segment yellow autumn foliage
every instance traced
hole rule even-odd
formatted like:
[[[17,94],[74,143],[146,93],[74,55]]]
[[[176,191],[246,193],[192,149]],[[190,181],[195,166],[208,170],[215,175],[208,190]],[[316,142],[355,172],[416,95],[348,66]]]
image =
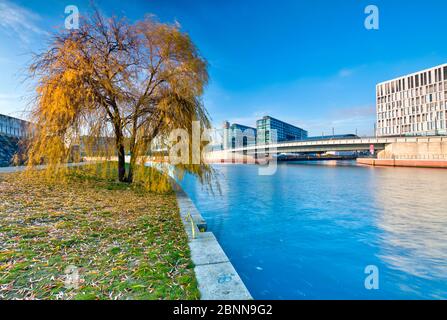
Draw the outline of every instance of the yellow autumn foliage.
[[[47,168],[39,174],[48,178],[63,180],[68,170],[66,163],[78,160],[79,156],[99,158],[103,160],[118,160],[117,179],[124,182],[138,181],[152,191],[167,191],[170,183],[165,174],[172,168],[168,165],[159,167],[163,175],[144,168],[146,157],[151,154],[151,147],[154,141],[167,142],[171,130],[182,129],[191,133],[192,121],[199,121],[202,128],[209,128],[210,122],[201,97],[208,80],[207,64],[188,35],[180,31],[180,26],[160,23],[152,16],[133,24],[124,19],[107,19],[96,12],[84,20],[79,30],[68,31],[64,30],[54,34],[53,39],[46,51],[36,55],[29,69],[31,76],[37,83],[32,113],[33,120],[36,125],[33,129],[33,139],[28,148],[28,159],[29,173],[35,174],[34,166],[44,164]],[[212,169],[203,163],[194,165],[177,165],[179,172],[191,172],[205,182],[211,179]],[[130,159],[129,164],[125,163],[126,154]]]

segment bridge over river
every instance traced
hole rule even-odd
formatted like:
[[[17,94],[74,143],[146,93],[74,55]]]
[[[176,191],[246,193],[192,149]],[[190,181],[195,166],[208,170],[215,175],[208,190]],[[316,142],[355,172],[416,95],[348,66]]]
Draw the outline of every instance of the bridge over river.
[[[276,143],[267,145],[256,145],[248,146],[226,150],[227,152],[248,155],[272,154],[287,153],[322,153],[332,151],[362,151],[374,149],[376,151],[382,151],[388,146],[394,144],[416,145],[425,144],[443,144],[447,143],[447,137],[435,136],[429,137],[371,137],[359,138],[337,139],[315,140],[308,140]]]

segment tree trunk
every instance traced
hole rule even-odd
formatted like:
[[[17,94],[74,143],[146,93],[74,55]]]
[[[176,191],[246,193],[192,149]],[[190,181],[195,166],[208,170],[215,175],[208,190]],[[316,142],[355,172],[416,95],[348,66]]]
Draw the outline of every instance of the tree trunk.
[[[134,116],[133,121],[132,136],[131,134],[130,141],[130,159],[129,170],[127,180],[130,183],[134,182],[133,181],[133,176],[137,159],[136,145],[137,133],[137,121],[138,117]],[[138,111],[138,107],[135,111],[136,115]]]
[[[119,181],[122,182],[126,182],[126,178],[125,175],[126,171],[125,166],[125,150],[124,146],[121,141],[117,146],[118,154],[118,171]]]
[[[136,162],[135,156],[133,152],[131,155],[131,159],[130,161],[128,174],[127,181],[128,183],[132,183],[133,181],[133,175]]]
[[[126,178],[125,157],[125,150],[123,136],[122,130],[120,125],[121,121],[120,122],[119,118],[114,120],[115,138],[116,147],[118,155],[118,178],[120,182],[126,182]]]
[[[137,162],[137,155],[136,138],[136,134],[135,129],[130,140],[130,155],[131,153],[130,159],[129,170],[127,180],[130,183],[134,182],[133,181],[133,177],[135,169],[135,166]]]

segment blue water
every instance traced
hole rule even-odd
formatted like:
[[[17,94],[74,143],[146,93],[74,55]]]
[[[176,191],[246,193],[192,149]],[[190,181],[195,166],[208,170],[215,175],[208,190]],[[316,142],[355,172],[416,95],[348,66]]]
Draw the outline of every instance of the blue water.
[[[209,228],[216,236],[249,290],[255,299],[447,299],[447,170],[399,168],[377,168],[358,166],[351,162],[339,163],[328,162],[324,163],[291,163],[279,165],[276,174],[269,176],[258,176],[258,167],[249,165],[216,165],[222,193],[213,195],[205,189],[190,175],[181,183],[208,223]],[[369,265],[377,266],[379,290],[369,290],[365,289],[365,268]]]

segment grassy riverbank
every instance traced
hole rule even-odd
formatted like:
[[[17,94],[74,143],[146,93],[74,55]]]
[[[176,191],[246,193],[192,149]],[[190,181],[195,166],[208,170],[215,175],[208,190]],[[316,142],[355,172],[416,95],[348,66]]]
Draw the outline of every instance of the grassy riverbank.
[[[127,184],[117,183],[111,178],[99,178],[83,170],[72,176],[67,183],[43,183],[38,179],[24,178],[18,174],[0,174],[0,299],[198,299],[199,295],[187,244],[187,238],[179,217],[175,194],[152,194],[137,186],[130,188]]]

